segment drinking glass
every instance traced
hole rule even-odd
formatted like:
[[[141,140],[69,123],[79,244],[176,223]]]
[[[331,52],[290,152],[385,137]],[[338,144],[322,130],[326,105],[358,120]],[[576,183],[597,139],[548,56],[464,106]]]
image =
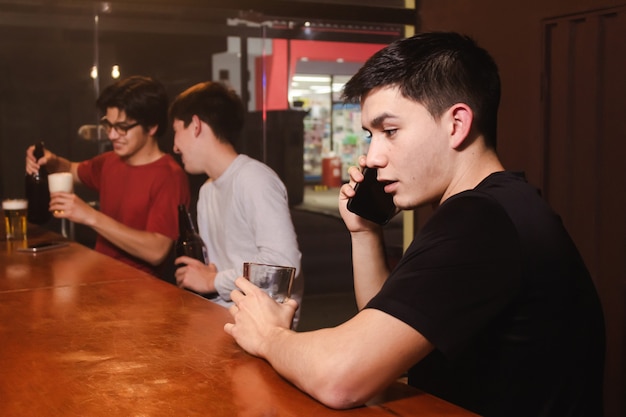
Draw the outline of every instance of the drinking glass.
[[[280,303],[284,302],[291,294],[291,290],[295,274],[295,267],[272,265],[247,262],[243,264],[243,276],[268,294],[271,298]]]
[[[8,240],[26,240],[27,236],[27,217],[28,201],[25,199],[4,199],[2,202],[2,207],[4,214],[6,238]]]
[[[73,193],[73,175],[69,172],[56,172],[48,175],[48,184],[50,193],[59,192]],[[61,220],[61,233],[64,237],[68,237],[67,226],[67,220],[63,217]],[[55,214],[59,214],[60,211],[55,210]]]

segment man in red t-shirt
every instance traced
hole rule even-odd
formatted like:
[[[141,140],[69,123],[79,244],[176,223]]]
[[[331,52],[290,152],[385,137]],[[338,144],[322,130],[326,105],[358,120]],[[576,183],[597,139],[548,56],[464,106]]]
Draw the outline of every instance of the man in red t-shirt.
[[[34,147],[29,147],[26,153],[26,173],[35,173],[41,165],[46,165],[49,172],[71,172],[75,183],[81,183],[99,192],[100,210],[95,209],[73,193],[51,193],[50,209],[56,218],[66,218],[73,222],[92,227],[98,234],[96,250],[157,276],[171,250],[174,241],[177,237],[177,205],[182,204],[189,205],[190,195],[187,175],[173,157],[160,149],[157,138],[166,131],[168,122],[167,115],[168,101],[166,92],[161,83],[146,77],[134,76],[116,82],[103,90],[96,103],[98,108],[104,115],[101,122],[114,149],[83,162],[72,162],[47,150],[44,156],[38,160],[33,156]]]

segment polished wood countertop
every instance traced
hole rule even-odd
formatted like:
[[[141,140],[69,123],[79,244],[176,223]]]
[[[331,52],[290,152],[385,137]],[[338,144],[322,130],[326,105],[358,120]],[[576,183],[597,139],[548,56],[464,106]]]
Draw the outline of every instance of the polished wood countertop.
[[[329,409],[299,390],[282,378],[264,361],[247,354],[223,331],[223,324],[231,319],[227,310],[190,292],[178,288],[74,242],[65,247],[35,254],[16,252],[15,242],[8,242],[1,235],[0,248],[0,416],[106,416],[295,416],[470,416],[474,414],[400,383],[394,385],[367,406],[343,411]],[[54,233],[35,228],[29,232],[30,242],[62,238]]]

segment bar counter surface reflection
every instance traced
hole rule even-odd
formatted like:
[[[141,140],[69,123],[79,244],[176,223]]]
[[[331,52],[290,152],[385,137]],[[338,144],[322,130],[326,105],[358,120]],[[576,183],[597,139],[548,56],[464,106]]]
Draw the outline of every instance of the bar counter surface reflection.
[[[222,329],[231,316],[225,308],[73,242],[69,246],[34,255],[14,251],[15,247],[2,236],[0,243],[0,415],[5,416],[252,416],[470,416],[474,414],[398,382],[365,407],[342,411],[327,408],[282,379],[266,362],[244,353]],[[59,235],[29,225],[29,244],[51,239],[62,239]]]

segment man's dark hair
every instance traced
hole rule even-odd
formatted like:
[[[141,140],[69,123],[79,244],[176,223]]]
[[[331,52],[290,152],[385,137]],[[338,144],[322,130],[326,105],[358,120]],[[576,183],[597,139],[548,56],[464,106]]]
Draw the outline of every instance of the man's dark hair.
[[[219,83],[210,81],[195,85],[182,93],[173,101],[170,107],[169,114],[171,120],[177,119],[182,121],[185,127],[189,125],[193,115],[197,115],[201,120],[209,125],[217,138],[221,141],[228,142],[234,146],[244,125],[245,117],[245,110],[243,102],[236,92]]]
[[[167,120],[168,100],[167,93],[163,85],[159,82],[149,77],[139,76],[132,76],[120,80],[106,87],[99,96],[96,102],[98,109],[104,114],[108,108],[115,107],[125,112],[127,117],[139,123],[147,130],[154,126],[158,126],[155,136],[160,137],[167,131],[168,119]]]
[[[474,112],[474,129],[483,134],[487,145],[495,149],[497,133],[497,115],[500,98],[500,81],[497,65],[487,51],[479,47],[472,38],[457,33],[445,32],[420,33],[412,37],[396,41],[373,55],[345,86],[343,92],[343,99],[348,102],[358,103],[373,89],[390,86],[398,87],[403,96],[420,103],[437,119],[451,106],[457,103],[466,103]]]

